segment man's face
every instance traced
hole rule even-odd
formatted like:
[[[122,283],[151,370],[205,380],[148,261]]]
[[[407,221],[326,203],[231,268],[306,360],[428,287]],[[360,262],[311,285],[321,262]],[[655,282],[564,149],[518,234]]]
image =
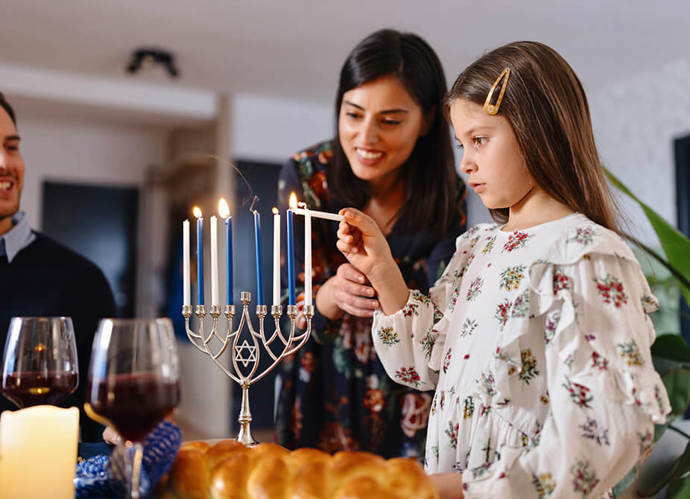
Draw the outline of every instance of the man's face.
[[[20,139],[15,126],[7,112],[0,106],[0,234],[7,232],[11,227],[11,217],[18,212],[25,167],[19,148]]]

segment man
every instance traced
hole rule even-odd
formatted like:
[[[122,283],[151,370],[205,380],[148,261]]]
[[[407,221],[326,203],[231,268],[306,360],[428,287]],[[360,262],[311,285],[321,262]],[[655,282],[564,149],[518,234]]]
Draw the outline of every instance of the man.
[[[86,416],[83,410],[92,341],[99,319],[114,316],[115,306],[111,290],[103,274],[98,267],[73,251],[61,245],[42,234],[31,230],[26,219],[25,213],[19,210],[25,167],[20,150],[20,139],[16,127],[15,112],[0,92],[0,348],[4,348],[10,319],[15,316],[69,316],[73,320],[77,345],[79,368],[79,386],[76,392],[60,405],[80,407],[81,437],[84,442],[101,441],[102,427]],[[0,411],[17,409],[6,399],[0,396]]]

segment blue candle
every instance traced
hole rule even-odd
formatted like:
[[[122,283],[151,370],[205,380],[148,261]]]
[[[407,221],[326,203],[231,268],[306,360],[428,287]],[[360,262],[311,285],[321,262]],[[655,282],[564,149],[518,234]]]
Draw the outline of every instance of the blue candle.
[[[204,305],[204,284],[203,280],[204,276],[203,267],[203,218],[201,215],[201,210],[195,207],[195,214],[199,213],[197,217],[196,238],[197,276],[197,301],[198,305]]]
[[[226,292],[228,306],[234,304],[233,289],[233,269],[232,262],[233,264],[232,249],[232,219],[230,215],[225,219],[226,235],[227,261],[227,294]]]
[[[293,222],[293,218],[294,214],[292,209],[287,209],[287,255],[288,277],[289,301],[289,305],[295,305],[295,287],[294,264],[294,245]]]
[[[257,305],[264,305],[262,279],[261,246],[260,221],[260,214],[255,209],[254,214],[255,242],[256,258],[257,295]]]

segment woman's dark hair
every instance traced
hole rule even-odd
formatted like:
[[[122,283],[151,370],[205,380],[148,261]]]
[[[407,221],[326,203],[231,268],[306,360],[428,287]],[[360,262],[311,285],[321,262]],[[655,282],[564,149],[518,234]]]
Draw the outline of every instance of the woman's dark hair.
[[[448,227],[457,207],[456,199],[459,180],[454,168],[454,160],[448,127],[443,115],[443,104],[447,88],[443,70],[437,55],[429,45],[418,35],[385,29],[373,33],[362,40],[350,53],[341,70],[339,84],[335,102],[336,136],[333,146],[333,171],[331,187],[335,196],[346,204],[362,209],[371,195],[368,184],[354,175],[340,143],[338,124],[343,96],[347,91],[384,76],[395,76],[419,106],[430,124],[427,133],[419,137],[409,159],[401,167],[402,178],[405,184],[405,202],[397,215],[407,231],[431,226],[435,236],[440,237]]]
[[[552,197],[575,211],[585,214],[592,220],[614,231],[618,231],[619,214],[605,178],[595,143],[587,99],[581,83],[573,70],[559,54],[548,46],[538,42],[522,41],[504,45],[480,57],[460,74],[451,89],[448,98],[449,105],[459,98],[482,106],[495,81],[505,68],[510,68],[510,75],[498,115],[506,118],[512,127],[529,171],[541,188]],[[506,222],[508,217],[508,208],[490,210],[495,221]]]
[[[12,107],[7,101],[2,93],[0,91],[0,107],[4,109],[10,117],[16,127],[16,117],[14,111]]]

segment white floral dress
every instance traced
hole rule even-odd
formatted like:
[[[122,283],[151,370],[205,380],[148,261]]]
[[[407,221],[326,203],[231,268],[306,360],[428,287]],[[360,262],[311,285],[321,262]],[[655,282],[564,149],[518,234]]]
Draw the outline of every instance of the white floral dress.
[[[413,290],[403,309],[388,317],[377,311],[372,329],[376,350],[389,375],[397,382],[420,389],[436,388],[429,421],[425,465],[428,473],[462,471],[465,497],[597,497],[605,494],[652,448],[654,423],[663,423],[670,409],[667,393],[652,364],[650,350],[655,334],[648,314],[658,306],[632,252],[619,236],[579,214],[575,214],[521,231],[504,232],[495,224],[478,225],[458,238],[454,258],[428,296]]]

